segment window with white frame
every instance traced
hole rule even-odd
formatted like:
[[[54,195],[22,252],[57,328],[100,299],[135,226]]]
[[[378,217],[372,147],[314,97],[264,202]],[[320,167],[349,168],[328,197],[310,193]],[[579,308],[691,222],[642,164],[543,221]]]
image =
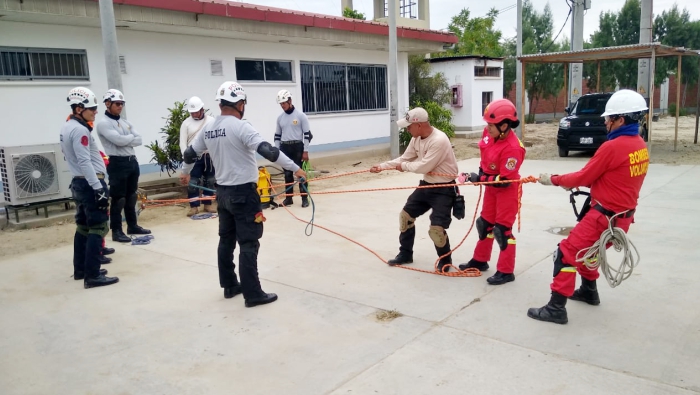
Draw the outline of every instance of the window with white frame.
[[[236,59],[236,75],[238,81],[282,82],[293,82],[292,61],[273,60],[253,59]]]
[[[89,80],[89,74],[86,50],[45,48],[4,47],[0,47],[0,80]]]
[[[482,102],[481,113],[484,114],[486,108],[492,101],[493,96],[493,92],[482,92]]]
[[[309,62],[308,62],[301,62],[300,68],[301,74],[302,100],[304,110],[307,114],[387,110],[387,70],[385,65],[378,65]]]

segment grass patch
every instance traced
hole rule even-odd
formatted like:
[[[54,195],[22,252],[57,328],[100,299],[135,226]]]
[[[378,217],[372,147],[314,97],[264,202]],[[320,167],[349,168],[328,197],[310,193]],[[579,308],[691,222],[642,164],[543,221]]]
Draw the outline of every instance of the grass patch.
[[[384,310],[380,310],[378,311],[377,311],[375,316],[378,321],[384,322],[388,322],[404,315],[396,310],[389,310],[391,311]]]

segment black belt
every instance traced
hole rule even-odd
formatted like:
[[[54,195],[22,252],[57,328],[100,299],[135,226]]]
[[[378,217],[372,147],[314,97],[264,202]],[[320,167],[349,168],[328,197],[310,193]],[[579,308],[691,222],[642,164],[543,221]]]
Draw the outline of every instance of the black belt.
[[[442,185],[449,186],[449,184],[455,184],[457,183],[453,180],[448,182],[436,183],[430,183],[423,180],[421,180],[419,184],[419,185],[423,186],[428,185]]]
[[[118,160],[127,161],[136,160],[136,156],[134,155],[130,155],[132,156],[109,156],[109,159],[110,161],[115,160],[120,161]]]
[[[220,188],[223,190],[242,190],[251,189],[256,190],[257,188],[257,183],[252,182],[248,183],[235,185],[222,185],[216,184],[216,188]]]
[[[299,140],[295,140],[291,141],[280,141],[281,144],[285,145],[302,144],[303,144],[303,141]]]
[[[97,178],[103,180],[105,177],[105,175],[101,173],[96,173]],[[82,176],[75,176],[72,178],[79,179],[86,179],[86,177]]]
[[[599,204],[595,204],[592,208],[609,217],[612,217],[616,215],[616,213],[612,211],[606,209]],[[636,210],[632,209],[618,216],[618,218],[629,218],[633,216]]]

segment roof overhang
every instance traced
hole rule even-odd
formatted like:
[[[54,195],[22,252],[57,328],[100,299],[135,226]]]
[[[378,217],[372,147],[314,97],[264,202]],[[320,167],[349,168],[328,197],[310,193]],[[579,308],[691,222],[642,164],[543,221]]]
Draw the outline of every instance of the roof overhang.
[[[698,56],[700,53],[696,50],[691,50],[683,48],[667,46],[659,43],[648,43],[646,44],[640,44],[590,49],[575,51],[523,55],[517,59],[524,63],[578,63],[595,62],[609,60],[636,59],[640,59],[651,58],[653,54],[656,57],[681,56]]]

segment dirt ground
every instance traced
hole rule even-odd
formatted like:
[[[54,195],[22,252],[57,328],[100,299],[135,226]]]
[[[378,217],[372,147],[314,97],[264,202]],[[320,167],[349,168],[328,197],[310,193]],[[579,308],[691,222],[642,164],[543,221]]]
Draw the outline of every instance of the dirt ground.
[[[663,117],[652,124],[650,158],[652,164],[689,165],[700,165],[700,144],[693,144],[695,125],[695,117],[680,117],[679,124],[677,151],[673,151],[675,118]],[[0,258],[30,252],[36,250],[56,247],[72,243],[74,227],[70,221],[47,227],[16,231],[0,231]],[[590,153],[573,152],[566,158],[559,158],[556,144],[557,122],[526,125],[524,140],[527,150],[526,159],[555,160],[573,160],[592,157]],[[186,206],[170,206],[172,207],[149,208],[142,212],[139,218],[139,223],[146,227],[185,220]],[[389,159],[388,155],[362,159],[358,165],[357,161],[341,162],[316,169],[318,177],[333,175],[366,170],[373,165]],[[362,182],[371,178],[388,176],[388,173],[373,174],[363,173],[325,180],[310,184],[313,190],[323,190]],[[454,150],[458,160],[474,158],[480,156],[477,145],[479,138],[453,139]],[[279,176],[274,176],[273,183],[283,181]],[[110,241],[108,236],[108,246],[115,244]]]

